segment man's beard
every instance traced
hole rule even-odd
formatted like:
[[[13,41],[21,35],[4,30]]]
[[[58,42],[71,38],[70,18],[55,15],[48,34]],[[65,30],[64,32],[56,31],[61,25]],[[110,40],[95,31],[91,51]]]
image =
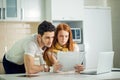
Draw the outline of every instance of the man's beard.
[[[42,50],[45,50],[47,47],[42,39],[41,40],[42,45],[44,45],[42,48]]]
[[[47,44],[47,43],[42,40],[44,39],[41,39],[42,46],[43,44],[44,46],[49,48],[50,46],[51,48],[52,42],[51,44]]]

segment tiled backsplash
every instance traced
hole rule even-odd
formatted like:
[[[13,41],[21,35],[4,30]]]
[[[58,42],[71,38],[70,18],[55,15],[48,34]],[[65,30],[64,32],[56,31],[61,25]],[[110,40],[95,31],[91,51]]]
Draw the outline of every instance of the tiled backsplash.
[[[11,47],[14,43],[16,41],[26,36],[36,32],[38,25],[38,23],[6,23],[2,22],[4,23],[0,23],[0,63],[2,60],[2,58],[5,52],[10,48],[11,48]]]

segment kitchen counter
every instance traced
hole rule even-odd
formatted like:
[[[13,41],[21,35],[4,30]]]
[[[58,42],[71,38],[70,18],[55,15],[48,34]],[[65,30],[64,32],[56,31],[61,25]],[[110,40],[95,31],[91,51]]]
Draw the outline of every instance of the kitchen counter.
[[[120,72],[113,72],[102,74],[96,75],[92,75],[80,74],[72,72],[63,72],[59,73],[45,72],[39,72],[41,73],[30,75],[32,76],[25,76],[25,74],[4,74],[0,75],[0,80],[120,80]]]

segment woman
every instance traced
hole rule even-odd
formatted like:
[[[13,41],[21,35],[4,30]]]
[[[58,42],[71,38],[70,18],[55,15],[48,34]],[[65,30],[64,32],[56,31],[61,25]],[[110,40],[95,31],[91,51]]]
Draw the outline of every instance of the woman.
[[[47,63],[48,66],[53,66],[54,72],[60,71],[59,70],[62,66],[59,64],[56,56],[59,50],[60,51],[66,51],[64,52],[69,51],[79,51],[79,49],[78,45],[74,42],[73,41],[72,36],[72,32],[69,25],[65,24],[66,23],[62,23],[58,25],[56,29],[55,35],[52,46],[47,50],[46,51],[44,54],[44,58]],[[83,65],[78,64],[78,65],[75,66],[75,71],[78,72],[85,70],[84,69]]]

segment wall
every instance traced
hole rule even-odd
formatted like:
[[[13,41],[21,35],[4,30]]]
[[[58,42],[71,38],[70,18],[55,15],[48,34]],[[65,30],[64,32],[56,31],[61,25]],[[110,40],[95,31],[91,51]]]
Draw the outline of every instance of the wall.
[[[119,67],[120,69],[120,0],[108,0],[108,4],[111,8],[112,12],[112,26],[113,40],[113,49],[115,52],[114,65],[114,67]]]
[[[0,49],[0,56],[1,54],[0,58],[0,62],[2,58],[1,58],[5,51],[7,51],[14,43],[16,41],[24,37],[33,33],[36,33],[37,29],[38,23],[19,23],[15,22],[14,24],[14,22],[12,23],[8,22],[4,23],[6,22],[1,22],[0,25],[0,29],[1,27],[0,32],[0,46],[1,44]]]

